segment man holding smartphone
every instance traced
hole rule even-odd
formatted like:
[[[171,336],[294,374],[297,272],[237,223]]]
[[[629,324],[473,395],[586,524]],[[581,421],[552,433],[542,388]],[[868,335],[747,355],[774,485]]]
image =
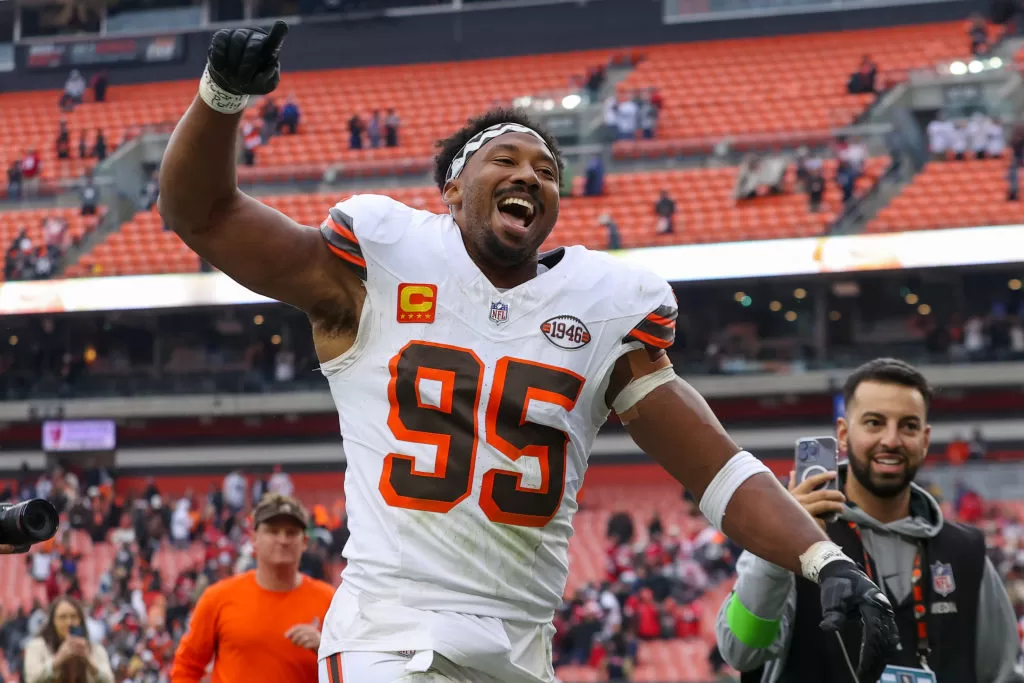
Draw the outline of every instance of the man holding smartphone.
[[[928,451],[930,432],[927,416],[932,391],[922,374],[903,361],[885,358],[868,362],[849,375],[844,387],[846,414],[835,421],[839,451],[847,455],[848,465],[806,477],[790,476],[789,490],[848,556],[858,559],[893,602],[903,648],[882,680],[900,681],[908,675],[917,683],[1024,683],[1015,615],[999,575],[987,557],[983,535],[976,529],[944,520],[937,501],[912,482]],[[855,683],[859,637],[847,628],[837,634],[820,631],[820,600],[801,577],[746,552],[739,559],[736,588],[719,612],[716,631],[723,659],[742,672],[742,683]]]

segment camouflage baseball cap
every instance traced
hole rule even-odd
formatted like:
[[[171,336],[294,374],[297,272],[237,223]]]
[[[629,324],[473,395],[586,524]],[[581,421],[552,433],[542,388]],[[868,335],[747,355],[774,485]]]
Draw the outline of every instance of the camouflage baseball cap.
[[[258,526],[262,523],[266,522],[275,517],[287,517],[297,521],[304,529],[309,523],[309,516],[302,504],[292,497],[271,493],[264,496],[253,511],[254,526]]]

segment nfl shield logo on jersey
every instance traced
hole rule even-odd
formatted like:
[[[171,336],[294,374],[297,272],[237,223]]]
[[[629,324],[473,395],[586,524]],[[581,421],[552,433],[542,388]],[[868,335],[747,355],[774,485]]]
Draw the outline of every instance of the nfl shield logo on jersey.
[[[933,590],[938,594],[944,597],[947,596],[955,590],[955,582],[951,565],[947,563],[934,562],[931,567],[932,581]]]
[[[501,324],[507,322],[509,318],[509,306],[500,301],[491,303],[489,319],[496,324]]]

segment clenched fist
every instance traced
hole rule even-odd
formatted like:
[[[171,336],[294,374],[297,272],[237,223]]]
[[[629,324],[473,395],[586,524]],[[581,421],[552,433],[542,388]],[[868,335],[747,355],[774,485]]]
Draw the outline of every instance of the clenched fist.
[[[213,35],[209,49],[207,70],[211,78],[218,87],[234,95],[267,95],[276,88],[280,79],[280,66],[278,58],[288,27],[284,21],[276,21],[269,33],[257,28],[221,29]]]

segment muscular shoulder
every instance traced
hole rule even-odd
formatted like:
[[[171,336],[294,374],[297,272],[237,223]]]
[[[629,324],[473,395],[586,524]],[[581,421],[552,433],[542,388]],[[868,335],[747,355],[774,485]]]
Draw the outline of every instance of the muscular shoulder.
[[[351,230],[360,242],[370,242],[382,244],[389,244],[398,241],[409,227],[417,211],[406,205],[388,196],[372,194],[357,194],[337,203],[329,211],[329,219]]]
[[[593,291],[592,299],[595,305],[599,305],[608,319],[619,318],[642,317],[668,301],[675,307],[675,299],[670,285],[663,279],[648,269],[620,259],[603,252],[583,249],[581,256],[584,266],[576,270],[581,274],[579,288]]]

